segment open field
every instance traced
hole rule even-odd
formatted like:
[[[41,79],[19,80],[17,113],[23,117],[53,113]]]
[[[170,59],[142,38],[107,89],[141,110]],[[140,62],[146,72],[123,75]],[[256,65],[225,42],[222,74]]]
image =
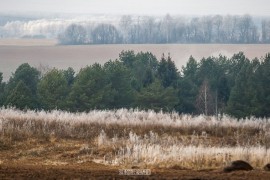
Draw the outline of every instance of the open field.
[[[54,67],[62,69],[72,67],[77,71],[81,68],[96,62],[103,64],[109,60],[118,58],[119,53],[123,50],[133,50],[136,52],[145,51],[143,52],[149,51],[156,55],[158,59],[162,56],[162,52],[166,54],[170,53],[178,68],[180,69],[187,61],[190,56],[191,55],[199,61],[202,57],[217,56],[220,54],[230,57],[235,53],[243,51],[247,57],[251,59],[255,57],[259,58],[270,51],[270,45],[252,45],[254,44],[246,45],[241,45],[233,44],[235,45],[219,44],[163,44],[125,45],[127,44],[119,45],[94,45],[72,46],[58,46],[55,41],[51,40],[32,40],[6,40],[0,39],[0,72],[3,72],[5,81],[7,81],[11,74],[21,64],[27,62],[31,65],[39,68],[44,67]]]
[[[113,178],[125,179],[126,176],[119,175],[119,169],[151,169],[151,176],[144,176],[144,178],[185,179],[266,179],[270,176],[270,172],[263,171],[262,167],[270,161],[270,120],[252,118],[239,121],[230,117],[224,116],[219,118],[204,116],[197,116],[157,113],[150,111],[144,111],[120,109],[115,111],[91,111],[87,113],[71,113],[59,111],[46,112],[22,111],[1,108],[0,113],[0,178],[19,178],[23,177],[38,178],[46,177],[55,178],[93,178],[108,179]],[[239,159],[247,161],[256,169],[249,172],[240,172],[225,173],[221,170],[230,162]],[[142,178],[137,176],[129,176],[133,179]]]
[[[53,46],[57,44],[57,40],[51,39],[0,39],[0,46]]]

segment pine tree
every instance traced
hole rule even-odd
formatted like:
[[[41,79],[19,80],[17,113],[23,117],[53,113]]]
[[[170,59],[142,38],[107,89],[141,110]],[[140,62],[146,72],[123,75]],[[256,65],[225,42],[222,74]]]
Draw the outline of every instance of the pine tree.
[[[228,103],[227,109],[227,113],[234,116],[238,118],[242,118],[247,117],[253,115],[253,112],[256,105],[255,104],[253,100],[256,98],[256,90],[253,85],[254,85],[252,80],[254,76],[254,70],[252,64],[248,60],[243,66],[240,71],[235,81],[235,86],[232,88]]]
[[[268,53],[263,60],[261,64],[257,70],[257,77],[256,82],[257,86],[256,88],[258,91],[257,95],[258,99],[258,104],[259,110],[258,108],[257,116],[266,117],[270,117],[270,108],[269,110],[270,104],[270,53]]]
[[[47,110],[58,109],[64,109],[66,106],[66,100],[68,93],[69,90],[68,83],[65,72],[55,69],[54,69],[45,74],[45,75],[41,80],[38,85],[38,96],[43,108]]]
[[[176,108],[177,108],[177,111],[183,113],[194,113],[196,110],[196,106],[195,108],[196,102],[196,96],[198,92],[197,79],[198,68],[198,64],[196,60],[191,56],[188,61],[186,65],[187,66],[182,67],[182,77],[179,82],[179,85],[178,90],[179,88],[178,95],[179,103]]]
[[[18,82],[16,86],[10,93],[6,100],[5,105],[10,106],[12,106],[22,110],[22,109],[26,109],[28,108],[32,109],[36,107],[36,100],[31,91],[30,88],[27,87],[25,83],[22,80]]]
[[[170,56],[169,55],[167,59],[165,59],[164,54],[163,55],[160,62],[159,63],[157,71],[158,72],[158,76],[161,81],[163,86],[166,88],[170,86],[176,87],[179,79],[179,74],[174,62],[172,61]]]
[[[10,79],[5,88],[5,95],[6,99],[4,100],[6,105],[10,101],[6,98],[14,96],[14,94],[12,95],[10,94],[15,92],[15,88],[18,86],[19,82],[21,82],[29,89],[31,93],[31,97],[32,97],[36,100],[33,102],[29,104],[32,104],[27,107],[32,108],[39,108],[39,104],[37,98],[37,84],[39,81],[40,72],[35,68],[31,67],[28,63],[24,63],[17,68],[15,72]],[[21,84],[20,87],[22,86]]]
[[[69,110],[74,111],[89,111],[93,109],[102,109],[106,108],[106,104],[104,103],[104,99],[108,90],[111,90],[107,87],[109,86],[106,81],[106,74],[104,70],[101,65],[96,63],[90,66],[84,68],[80,70],[80,71],[76,77],[72,86],[71,91],[68,98],[68,102]]]
[[[141,92],[137,95],[136,105],[140,108],[145,109],[151,109],[157,111],[163,110],[164,111],[172,111],[177,104],[178,103],[177,96],[177,91],[173,88],[171,87],[165,88],[162,86],[160,81],[156,80],[154,82],[147,87],[143,88]]]
[[[105,92],[104,93],[104,102],[106,106],[106,108],[112,109],[121,108],[130,108],[132,105],[134,99],[134,95],[133,90],[131,84],[131,73],[128,68],[123,65],[124,64],[119,61],[110,61],[106,63],[105,63],[104,67],[105,77],[106,75],[107,88]]]

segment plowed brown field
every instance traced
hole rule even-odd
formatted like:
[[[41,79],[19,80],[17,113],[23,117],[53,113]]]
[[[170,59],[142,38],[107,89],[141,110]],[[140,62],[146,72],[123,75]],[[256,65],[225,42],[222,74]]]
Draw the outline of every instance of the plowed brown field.
[[[93,162],[93,157],[102,157],[103,153],[102,151],[96,152],[92,152],[90,157],[82,151],[81,148],[86,142],[81,140],[55,140],[55,139],[47,141],[33,140],[34,139],[21,142],[10,142],[10,144],[1,142],[0,151],[0,179],[100,179],[104,180],[109,179],[174,179],[197,180],[201,179],[222,180],[228,179],[245,180],[268,180],[270,176],[270,172],[268,172],[258,169],[249,172],[243,171],[228,173],[222,172],[222,168],[218,169],[190,170],[177,167],[169,168],[165,168],[145,167],[151,170],[151,175],[147,176],[135,176],[119,175],[119,169],[129,168],[131,167],[123,167],[104,165]]]
[[[0,179],[100,179],[104,180],[109,179],[172,179],[195,180],[226,180],[230,179],[241,180],[268,180],[270,176],[270,173],[256,170],[249,172],[241,171],[229,173],[224,173],[220,170],[202,170],[198,171],[192,170],[183,170],[161,169],[151,169],[151,175],[147,176],[131,176],[119,175],[118,169],[100,165],[93,163],[89,163],[84,165],[60,165],[56,166],[42,165],[34,165],[14,164],[0,165]]]
[[[134,50],[136,53],[141,51],[146,52],[152,52],[159,60],[163,53],[166,55],[169,53],[179,69],[184,65],[185,65],[191,55],[196,59],[199,60],[204,57],[217,56],[220,54],[230,57],[234,54],[243,51],[248,58],[252,59],[256,57],[260,58],[270,51],[270,44],[251,44],[247,45],[243,44],[134,44],[126,45],[128,44],[118,45],[90,45],[68,46],[62,46],[56,45],[56,40],[22,40],[0,39],[0,70],[4,75],[4,80],[8,80],[9,76],[14,72],[19,65],[26,62],[33,66],[38,67],[43,66],[54,67],[62,69],[72,67],[77,71],[81,68],[96,62],[103,64],[111,59],[113,60],[119,57],[119,53],[123,50]]]

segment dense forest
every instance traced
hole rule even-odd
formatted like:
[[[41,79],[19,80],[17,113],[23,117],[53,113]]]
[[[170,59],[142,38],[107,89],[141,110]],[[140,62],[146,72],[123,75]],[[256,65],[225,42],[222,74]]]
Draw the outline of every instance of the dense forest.
[[[167,15],[162,18],[150,17],[144,17],[122,16],[118,23],[104,23],[88,25],[84,24],[72,24],[67,27],[65,31],[59,34],[58,39],[61,44],[116,44],[123,43],[130,44],[153,43],[153,44],[160,43],[270,43],[270,22],[269,18],[263,18],[258,20],[249,15],[235,16],[227,15],[229,16],[222,16],[218,15],[187,18],[188,17],[175,17]]]
[[[270,117],[270,53],[260,60],[256,58],[252,60],[247,59],[242,52],[234,55],[230,58],[224,56],[203,58],[198,62],[191,56],[186,65],[179,71],[170,56],[163,55],[159,61],[153,54],[146,52],[134,53],[134,51],[124,51],[119,54],[119,59],[113,61],[111,60],[103,65],[97,63],[83,68],[76,74],[72,68],[65,70],[51,69],[44,73],[26,63],[19,66],[10,78],[8,82],[3,82],[2,73],[0,73],[0,106],[12,106],[21,109],[29,108],[32,109],[42,109],[49,110],[58,109],[76,112],[89,111],[95,109],[109,109],[128,108],[151,109],[158,111],[175,111],[181,113],[213,115],[223,114],[225,113],[239,118],[251,116],[262,117]]]

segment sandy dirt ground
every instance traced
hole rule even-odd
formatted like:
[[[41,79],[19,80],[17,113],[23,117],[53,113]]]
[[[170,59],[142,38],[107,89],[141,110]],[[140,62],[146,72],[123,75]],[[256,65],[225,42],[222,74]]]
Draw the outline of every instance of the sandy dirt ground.
[[[268,172],[258,169],[251,171],[242,171],[227,173],[223,173],[222,168],[216,169],[208,169],[194,170],[175,166],[170,168],[146,167],[135,167],[135,169],[151,169],[151,175],[143,176],[120,175],[118,170],[125,169],[130,169],[133,167],[126,167],[106,165],[94,162],[94,159],[102,158],[105,152],[101,150],[89,152],[81,149],[86,144],[91,147],[95,146],[91,142],[87,142],[82,140],[63,140],[55,139],[45,140],[29,139],[25,141],[13,142],[1,140],[0,147],[0,179],[100,179],[104,180],[109,179],[174,179],[197,180],[226,180],[230,179],[241,180],[268,180],[270,176],[270,172]]]
[[[220,54],[230,57],[235,53],[243,51],[248,58],[252,59],[256,57],[260,58],[270,51],[270,45],[245,45],[209,44],[163,44],[125,45],[94,45],[72,46],[60,46],[56,44],[56,41],[52,40],[33,40],[2,40],[0,42],[0,70],[3,74],[5,81],[9,79],[10,75],[14,72],[19,65],[26,62],[35,67],[40,68],[48,67],[51,68],[55,67],[61,69],[65,69],[69,67],[73,67],[77,71],[86,66],[97,62],[103,64],[111,59],[114,60],[119,57],[119,53],[123,50],[133,50],[136,52],[152,52],[159,60],[163,53],[166,55],[170,54],[179,69],[184,65],[185,65],[191,55],[196,59],[199,60],[204,57],[217,56]]]
[[[144,176],[142,175],[133,176],[127,175],[120,175],[118,169],[105,166],[93,163],[89,163],[82,165],[58,165],[54,166],[50,165],[32,165],[16,164],[0,165],[0,179],[105,179],[169,179],[197,180],[226,180],[230,179],[239,180],[268,180],[270,176],[270,172],[265,172],[257,170],[251,171],[250,172],[242,171],[235,172],[229,173],[225,173],[220,170],[202,170],[198,171],[192,170],[186,170],[164,169],[151,169],[151,175]]]

